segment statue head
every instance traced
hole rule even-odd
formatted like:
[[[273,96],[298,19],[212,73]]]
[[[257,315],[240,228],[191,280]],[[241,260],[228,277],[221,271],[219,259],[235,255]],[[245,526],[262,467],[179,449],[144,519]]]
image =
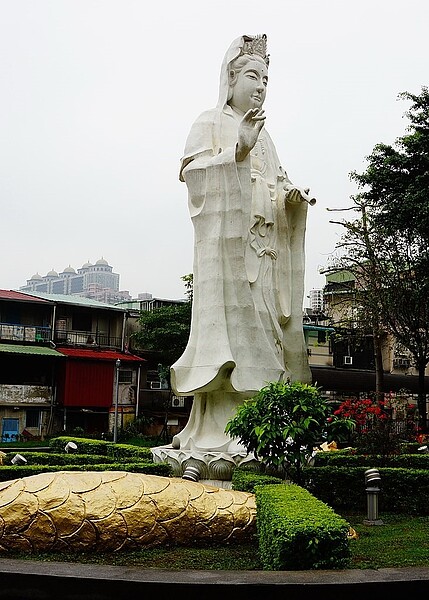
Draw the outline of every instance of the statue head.
[[[267,53],[267,36],[263,33],[262,35],[252,36],[244,35],[233,41],[225,55],[221,68],[218,107],[223,109],[231,98],[233,92],[233,88],[236,83],[238,74],[242,71],[243,67],[251,60],[256,61],[262,65],[262,63],[267,71],[269,60],[269,56]]]
[[[250,109],[257,108],[261,108],[265,100],[268,81],[268,70],[265,61],[259,56],[245,54],[232,61],[229,72],[229,87],[227,103],[241,114],[245,114]]]

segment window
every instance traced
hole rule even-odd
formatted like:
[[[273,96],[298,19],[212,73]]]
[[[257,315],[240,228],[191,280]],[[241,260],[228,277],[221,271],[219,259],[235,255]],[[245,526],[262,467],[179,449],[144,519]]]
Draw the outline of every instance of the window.
[[[39,410],[31,409],[27,409],[26,412],[26,427],[38,428],[40,423],[40,412]]]
[[[133,379],[133,371],[131,370],[119,370],[119,380],[118,378],[119,383],[132,383]]]

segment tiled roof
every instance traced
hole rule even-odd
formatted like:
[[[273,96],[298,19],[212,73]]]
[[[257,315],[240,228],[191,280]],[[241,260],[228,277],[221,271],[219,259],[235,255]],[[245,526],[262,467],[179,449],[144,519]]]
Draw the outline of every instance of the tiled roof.
[[[8,353],[26,355],[33,355],[48,356],[60,358],[63,358],[63,354],[51,348],[42,346],[19,345],[15,344],[0,344],[0,353]]]
[[[32,302],[37,302],[41,303],[42,302],[49,303],[49,300],[42,298],[37,298],[32,295],[12,290],[4,290],[0,289],[0,299],[11,300],[25,301]]]
[[[53,302],[63,303],[66,304],[81,305],[89,307],[102,308],[119,311],[122,312],[126,312],[126,309],[120,307],[112,304],[104,303],[88,298],[80,296],[73,295],[59,294],[52,294],[37,292],[31,292],[31,297],[39,298]]]
[[[57,347],[58,352],[72,358],[84,358],[88,360],[102,360],[115,361],[118,359],[125,362],[137,361],[140,362],[146,362],[145,359],[131,354],[112,351],[95,350],[72,348],[61,348]]]

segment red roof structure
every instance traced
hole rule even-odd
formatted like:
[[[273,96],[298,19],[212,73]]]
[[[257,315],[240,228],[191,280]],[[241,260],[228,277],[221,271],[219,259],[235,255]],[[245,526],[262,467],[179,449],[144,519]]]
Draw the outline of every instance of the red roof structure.
[[[91,408],[95,407],[109,409],[112,405],[114,381],[115,363],[119,359],[122,367],[130,369],[132,365],[140,367],[139,363],[146,362],[143,358],[131,354],[108,350],[70,348],[65,347],[56,347],[57,352],[70,359],[61,361],[60,382],[58,388],[58,399],[66,408],[77,407]]]
[[[115,361],[118,359],[125,362],[146,362],[146,359],[128,353],[124,353],[113,351],[94,350],[90,349],[68,348],[61,348],[57,347],[56,350],[61,353],[71,358],[80,358],[88,360],[98,360]]]
[[[11,300],[33,302],[50,304],[52,303],[48,300],[32,296],[32,295],[12,290],[6,290],[0,289],[0,300]]]

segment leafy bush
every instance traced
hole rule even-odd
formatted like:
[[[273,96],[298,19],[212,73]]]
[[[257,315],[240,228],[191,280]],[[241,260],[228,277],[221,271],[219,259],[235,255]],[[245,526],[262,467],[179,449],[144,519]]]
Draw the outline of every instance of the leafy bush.
[[[326,427],[328,409],[325,401],[316,387],[299,382],[272,382],[259,391],[255,397],[247,400],[237,408],[236,415],[227,423],[226,431],[231,437],[239,439],[249,452],[253,452],[256,458],[268,466],[285,471],[295,482],[300,483],[301,468],[310,458],[313,448],[323,437]]]

